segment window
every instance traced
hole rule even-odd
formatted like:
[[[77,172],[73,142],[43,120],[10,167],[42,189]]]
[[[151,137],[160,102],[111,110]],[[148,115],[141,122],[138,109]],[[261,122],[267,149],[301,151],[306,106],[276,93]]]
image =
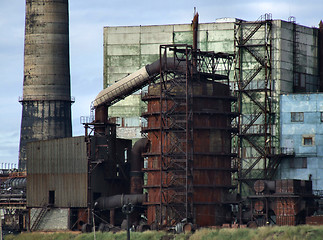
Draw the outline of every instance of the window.
[[[54,205],[55,203],[55,191],[49,191],[49,197],[48,204],[50,205]]]
[[[118,117],[116,118],[115,119],[115,123],[119,125],[121,127],[136,127],[140,126],[140,121],[141,119],[137,117],[130,117],[126,118],[124,117],[120,118],[122,117]]]
[[[294,78],[294,91],[297,92],[302,92],[306,91],[307,79],[305,78],[307,78],[306,74],[302,73],[297,73]]]
[[[304,113],[302,112],[291,112],[291,122],[303,122],[304,120]]]
[[[289,167],[291,168],[295,168],[295,163],[294,159],[289,159]]]
[[[309,135],[303,135],[302,138],[302,145],[305,146],[311,146],[315,145],[315,135],[311,135],[313,134]]]
[[[323,121],[323,112],[320,113],[320,119],[322,123]]]
[[[304,145],[313,145],[313,142],[311,137],[306,137],[308,138],[304,138]]]
[[[128,161],[128,148],[124,148],[124,162],[127,163]]]
[[[289,159],[289,167],[295,169],[300,169],[305,168],[306,170],[307,166],[307,158],[305,157],[294,157],[296,158]]]
[[[302,168],[307,168],[307,159],[308,158],[304,157],[302,159]]]

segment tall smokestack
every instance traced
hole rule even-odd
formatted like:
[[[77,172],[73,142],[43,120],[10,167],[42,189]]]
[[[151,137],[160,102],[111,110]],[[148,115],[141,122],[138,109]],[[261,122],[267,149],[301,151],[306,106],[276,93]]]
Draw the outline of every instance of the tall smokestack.
[[[319,70],[320,84],[320,92],[323,92],[323,21],[321,20],[319,24],[319,28],[318,45],[318,61],[319,65],[318,66]]]
[[[22,107],[22,115],[19,160],[19,169],[23,170],[26,169],[26,143],[32,141],[68,137],[72,137],[71,114],[70,75],[69,58],[69,33],[68,0],[26,0],[25,44],[24,55],[24,73]]]

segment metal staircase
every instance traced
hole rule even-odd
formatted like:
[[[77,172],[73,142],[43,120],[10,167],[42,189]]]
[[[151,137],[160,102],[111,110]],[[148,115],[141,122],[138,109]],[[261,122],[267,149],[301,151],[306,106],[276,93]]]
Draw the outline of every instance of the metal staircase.
[[[271,179],[275,173],[280,162],[281,156],[278,151],[279,147],[277,139],[277,125],[275,110],[274,91],[271,73],[272,69],[272,55],[272,36],[272,19],[269,13],[254,22],[237,21],[235,28],[235,53],[236,57],[235,66],[235,79],[237,86],[236,90],[238,111],[240,113],[239,122],[239,132],[237,140],[237,145],[239,149],[239,175],[240,189],[244,192],[241,194],[247,194],[251,190],[243,187],[243,183],[251,187],[256,179]]]
[[[31,227],[30,226],[30,231],[34,231],[37,230],[42,220],[46,214],[49,210],[48,205],[46,205],[42,208],[41,208],[39,212],[37,213],[39,214],[35,213],[34,217],[36,217]]]

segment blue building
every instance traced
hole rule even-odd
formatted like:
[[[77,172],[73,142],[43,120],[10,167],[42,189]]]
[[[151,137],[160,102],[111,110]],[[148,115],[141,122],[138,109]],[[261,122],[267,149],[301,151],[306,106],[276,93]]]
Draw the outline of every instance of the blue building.
[[[281,95],[280,100],[280,109],[281,137],[280,141],[282,152],[288,156],[283,159],[280,165],[277,177],[283,179],[297,179],[306,180],[311,179],[313,182],[313,190],[323,190],[323,93],[311,94],[291,94]]]

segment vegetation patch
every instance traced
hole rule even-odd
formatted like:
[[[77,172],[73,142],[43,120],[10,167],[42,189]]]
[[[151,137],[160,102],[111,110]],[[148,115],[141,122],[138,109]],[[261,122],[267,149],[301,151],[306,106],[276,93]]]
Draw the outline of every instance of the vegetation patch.
[[[317,226],[301,225],[303,226],[263,227],[255,229],[227,229],[229,228],[215,229],[203,228],[198,230],[193,234],[172,234],[162,231],[147,231],[142,233],[136,232],[131,232],[131,240],[233,240],[231,239],[238,240],[323,240],[323,226]],[[94,240],[94,233],[81,234],[69,233],[23,233],[16,235],[9,235],[5,236],[4,240]],[[127,239],[127,233],[123,231],[117,233],[107,232],[103,233],[99,232],[95,232],[95,240],[123,240]]]

